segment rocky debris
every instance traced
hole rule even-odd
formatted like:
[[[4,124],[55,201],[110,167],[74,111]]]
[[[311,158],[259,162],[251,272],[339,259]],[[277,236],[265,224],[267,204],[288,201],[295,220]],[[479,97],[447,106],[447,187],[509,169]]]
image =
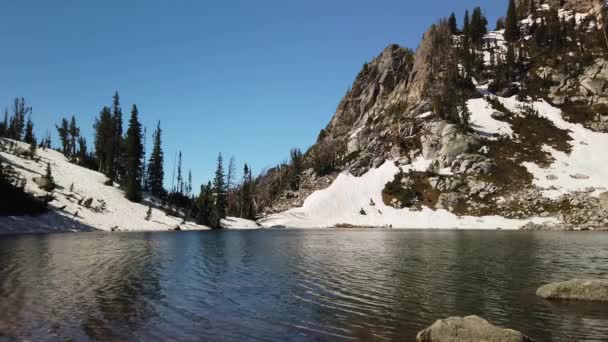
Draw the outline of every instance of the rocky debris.
[[[180,231],[182,230],[180,226],[181,225],[177,225],[177,224],[172,226],[168,229],[171,231]]]
[[[466,202],[467,198],[466,196],[460,193],[452,192],[446,193],[441,193],[438,199],[437,208],[440,209],[445,209],[451,212],[457,211],[458,207],[462,204]]]
[[[473,179],[468,181],[467,185],[469,186],[469,195],[477,195],[480,199],[484,199],[489,196],[497,192],[498,188],[497,186],[491,183],[483,181]]]
[[[486,320],[480,317],[472,315],[464,317],[454,317],[438,320],[429,327],[419,332],[416,338],[418,342],[477,342],[481,341],[490,342],[522,342],[533,341],[532,339],[515,330],[501,328],[493,325]]]
[[[474,136],[463,133],[456,125],[450,124],[442,120],[429,123],[425,128],[425,132],[420,139],[422,146],[422,156],[428,160],[433,159],[438,161],[441,167],[449,166],[459,156],[468,152],[477,141]]]
[[[480,175],[489,174],[492,170],[495,164],[491,159],[482,155],[476,154],[462,154],[458,155],[451,165],[452,170],[454,173],[467,174],[476,174]]]
[[[608,60],[598,58],[579,75],[566,75],[558,70],[547,67],[538,71],[541,76],[551,80],[555,85],[551,87],[548,94],[554,103],[560,105],[570,101],[578,101],[586,103],[590,105],[597,104],[608,104]]]
[[[552,283],[542,286],[537,290],[536,294],[541,297],[547,299],[577,300],[592,301],[597,301],[608,302],[608,280],[596,279],[574,279],[568,281]]]
[[[608,210],[608,192],[604,192],[599,195],[599,203],[602,209],[607,210]]]
[[[499,111],[494,111],[491,115],[492,118],[501,121],[506,119],[507,117],[508,116],[504,113]]]

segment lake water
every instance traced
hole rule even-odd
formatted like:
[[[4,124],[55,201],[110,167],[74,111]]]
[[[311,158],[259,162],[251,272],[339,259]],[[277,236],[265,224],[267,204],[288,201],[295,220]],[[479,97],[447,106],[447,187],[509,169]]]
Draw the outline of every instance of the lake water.
[[[439,318],[477,314],[498,325],[517,329],[540,341],[608,340],[608,307],[600,304],[552,303],[536,298],[534,290],[543,283],[577,277],[608,277],[608,234],[486,231],[272,230],[262,231],[223,231],[160,233],[91,233],[11,236],[0,237],[0,340],[184,340],[259,341],[414,340],[416,333]]]

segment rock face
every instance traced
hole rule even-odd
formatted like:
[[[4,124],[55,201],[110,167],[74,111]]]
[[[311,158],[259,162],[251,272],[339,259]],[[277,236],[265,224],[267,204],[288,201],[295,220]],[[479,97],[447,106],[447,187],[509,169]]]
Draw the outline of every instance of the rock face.
[[[608,302],[608,280],[592,279],[573,279],[573,280],[548,284],[541,287],[537,290],[536,294],[541,297],[548,299],[579,300],[590,301],[597,301]]]
[[[520,332],[510,329],[498,328],[479,316],[468,316],[466,317],[452,317],[445,319],[438,320],[431,326],[417,334],[417,342],[477,342],[481,341],[490,342],[517,342],[534,341]]]

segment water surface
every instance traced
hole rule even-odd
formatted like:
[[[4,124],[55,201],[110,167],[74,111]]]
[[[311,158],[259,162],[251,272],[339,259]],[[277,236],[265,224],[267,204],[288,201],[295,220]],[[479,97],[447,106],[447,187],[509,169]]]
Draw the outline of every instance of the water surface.
[[[269,230],[265,231],[241,231],[158,233],[94,233],[9,236],[0,237],[0,340],[167,340],[278,341],[387,340],[412,341],[418,332],[438,318],[477,314],[496,324],[519,330],[540,341],[608,340],[608,307],[596,304],[552,303],[536,298],[534,290],[545,282],[581,277],[608,277],[608,234],[484,231]]]

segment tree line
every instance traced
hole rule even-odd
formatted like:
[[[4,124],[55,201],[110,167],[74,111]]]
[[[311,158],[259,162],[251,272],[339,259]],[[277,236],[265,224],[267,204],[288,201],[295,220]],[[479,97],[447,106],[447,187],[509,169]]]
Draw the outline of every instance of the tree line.
[[[55,149],[61,152],[73,163],[102,173],[108,177],[107,186],[117,185],[124,190],[126,198],[134,202],[141,202],[146,194],[158,200],[160,209],[165,210],[167,214],[178,216],[215,228],[221,228],[221,220],[228,216],[236,216],[255,220],[257,213],[257,208],[254,198],[255,181],[250,167],[245,163],[241,181],[236,180],[236,163],[231,157],[225,172],[222,154],[218,156],[214,179],[201,185],[199,194],[195,194],[190,170],[185,174],[182,167],[182,152],[178,154],[170,188],[165,189],[165,156],[162,145],[162,130],[159,120],[152,135],[152,146],[149,156],[146,156],[145,141],[145,131],[140,120],[140,111],[136,104],[132,105],[125,132],[123,129],[123,114],[119,95],[117,91],[113,96],[111,105],[103,107],[96,118],[93,126],[94,130],[93,144],[89,147],[86,138],[82,135],[75,116],[62,118],[56,126],[60,146]],[[33,156],[37,147],[51,148],[51,135],[47,132],[38,145],[34,132],[34,124],[32,120],[32,107],[27,105],[24,98],[15,98],[11,114],[5,111],[4,120],[0,122],[0,136],[30,144]],[[47,171],[50,178],[50,165]]]

